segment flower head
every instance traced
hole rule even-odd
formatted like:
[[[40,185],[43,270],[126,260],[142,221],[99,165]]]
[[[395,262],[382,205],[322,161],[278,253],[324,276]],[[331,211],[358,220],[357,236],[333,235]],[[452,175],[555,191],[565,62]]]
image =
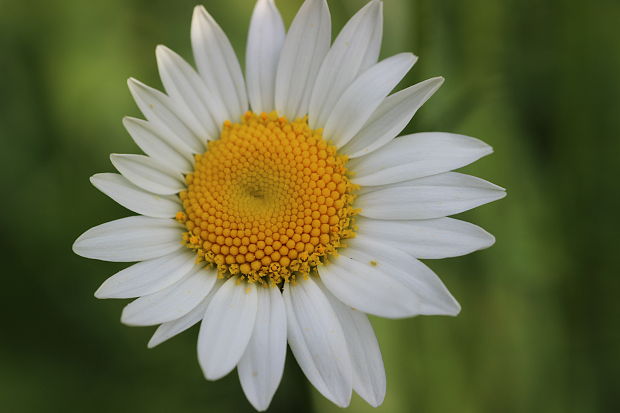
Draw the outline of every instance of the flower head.
[[[446,217],[505,196],[503,189],[472,176],[451,172],[492,152],[490,147],[477,139],[448,133],[419,133],[396,138],[419,108],[441,86],[443,78],[433,78],[389,95],[417,60],[412,54],[402,53],[378,62],[382,31],[382,2],[373,0],[350,19],[331,46],[331,19],[325,0],[306,0],[286,33],[273,0],[258,0],[249,29],[245,79],[227,36],[202,6],[195,7],[190,38],[198,71],[172,51],[160,45],[155,52],[166,95],[130,78],[129,89],[147,120],[124,118],[125,127],[145,155],[111,155],[112,163],[120,173],[95,174],[90,180],[98,189],[138,215],[102,224],[85,232],[74,242],[74,251],[81,256],[109,261],[138,262],[107,279],[95,294],[100,298],[137,298],[123,309],[122,322],[132,326],[159,325],[148,345],[153,347],[200,322],[197,357],[207,379],[216,380],[237,367],[243,391],[257,410],[266,410],[282,377],[287,342],[304,373],[321,394],[340,406],[348,405],[353,389],[374,407],[382,403],[385,393],[385,374],[376,338],[365,313],[391,318],[429,314],[456,315],[461,308],[435,274],[417,259],[459,256],[492,245],[494,238],[478,226]]]

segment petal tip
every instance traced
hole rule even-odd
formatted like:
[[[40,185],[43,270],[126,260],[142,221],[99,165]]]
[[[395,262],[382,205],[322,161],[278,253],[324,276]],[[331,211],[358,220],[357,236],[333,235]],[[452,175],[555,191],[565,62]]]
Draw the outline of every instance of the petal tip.
[[[158,44],[155,49],[156,59],[160,60],[164,59],[170,55],[171,51],[168,47],[162,44]]]
[[[203,5],[196,5],[193,10],[193,14],[196,15],[199,13],[208,13]]]
[[[381,395],[383,396],[374,396],[371,398],[366,398],[364,399],[371,407],[376,408],[382,405],[383,403],[385,394]]]
[[[461,311],[461,307],[459,303],[455,301],[455,307],[452,312],[447,315],[453,316],[457,316],[459,315]]]
[[[122,311],[120,319],[121,323],[125,325],[134,327],[137,326],[147,326],[152,324],[141,323],[136,320],[135,314],[129,313],[126,310],[127,306]]]
[[[450,295],[451,299],[449,303],[446,303],[444,315],[455,317],[461,312],[461,306],[459,302],[452,296]]]
[[[343,408],[347,408],[350,404],[351,400],[351,392],[350,394],[349,392],[348,397],[335,399],[337,398],[333,397],[330,399],[333,403],[339,407]]]
[[[160,344],[161,344],[161,342],[157,340],[155,336],[153,336],[149,341],[147,344],[147,348],[150,349],[154,348],[155,347]]]
[[[490,247],[495,244],[496,240],[496,239],[493,235],[488,232],[483,230],[484,232],[483,236],[484,238],[483,242],[480,244],[480,248],[477,249],[480,250],[486,249]]]
[[[412,65],[416,63],[419,57],[416,55],[410,52],[407,52],[402,54],[408,55],[407,56],[410,61],[411,66]]]
[[[210,381],[216,381],[222,378],[228,374],[228,372],[222,372],[217,370],[213,370],[208,368],[203,368],[203,372],[206,379]]]
[[[103,285],[102,285],[93,293],[94,297],[98,299],[102,299],[111,298],[107,296],[106,295],[102,290]]]
[[[208,23],[208,21],[212,18],[208,12],[204,5],[198,5],[194,7],[193,11],[192,22],[192,27],[196,24],[201,24]]]
[[[72,251],[77,255],[81,256],[82,257],[86,257],[80,251],[81,236],[76,239],[72,245]]]
[[[271,399],[263,400],[255,400],[248,398],[248,400],[252,406],[253,406],[256,411],[261,412],[265,411],[268,409],[271,402]],[[263,0],[266,1],[273,1],[271,0]]]
[[[435,83],[437,88],[441,86],[445,81],[445,78],[442,76],[438,76],[430,79],[433,83]]]
[[[130,318],[127,314],[126,310],[126,306],[122,311],[120,319],[121,323],[126,325],[130,325],[129,321],[130,319]]]

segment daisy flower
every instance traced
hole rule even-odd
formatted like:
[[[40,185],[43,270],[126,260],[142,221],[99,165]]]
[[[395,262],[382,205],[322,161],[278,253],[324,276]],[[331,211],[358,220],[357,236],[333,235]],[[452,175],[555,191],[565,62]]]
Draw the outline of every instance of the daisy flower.
[[[463,255],[492,245],[495,239],[481,227],[447,217],[504,197],[505,190],[481,179],[452,171],[491,153],[493,149],[478,139],[449,133],[429,132],[397,137],[420,107],[440,86],[444,78],[436,77],[390,94],[417,60],[413,54],[403,53],[378,61],[382,34],[382,2],[373,0],[351,18],[332,44],[330,13],[325,0],[305,0],[287,32],[273,0],[258,0],[251,19],[247,44],[245,79],[234,51],[224,32],[201,5],[195,8],[191,26],[191,40],[197,71],[177,54],[162,45],[155,50],[165,94],[131,78],[128,87],[146,119],[124,118],[124,126],[145,155],[112,153],[110,160],[119,173],[100,173],[90,179],[95,187],[137,215],[108,222],[85,231],[73,244],[74,252],[84,257],[108,261],[138,262],[108,278],[94,294],[99,298],[136,298],[123,309],[121,322],[134,326],[159,326],[148,344],[151,348],[200,322],[197,357],[207,380],[217,380],[236,368],[244,393],[256,410],[266,410],[282,378],[287,342],[305,375],[321,394],[339,406],[348,406],[353,390],[374,407],[382,403],[386,390],[385,373],[378,343],[366,314],[395,318],[423,315],[456,315],[461,308],[437,276],[418,259],[433,259]]]

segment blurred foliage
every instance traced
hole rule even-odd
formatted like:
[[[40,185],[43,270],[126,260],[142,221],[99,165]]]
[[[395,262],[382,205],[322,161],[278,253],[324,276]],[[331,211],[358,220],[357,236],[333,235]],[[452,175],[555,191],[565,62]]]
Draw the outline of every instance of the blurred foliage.
[[[388,376],[388,398],[376,412],[620,412],[617,390],[620,364],[618,256],[620,151],[620,3],[613,0],[582,1],[484,0],[386,0],[383,56],[409,50],[422,57],[404,83],[410,84],[441,73],[448,81],[418,114],[406,131],[443,130],[479,137],[495,147],[495,154],[465,169],[508,188],[508,198],[462,215],[497,235],[495,247],[466,257],[430,263],[463,305],[458,318],[422,317],[405,320],[373,320],[382,348]],[[130,75],[160,88],[153,49],[161,42],[190,58],[189,27],[193,1],[133,0],[84,1],[0,0],[0,166],[0,183],[5,195],[0,216],[0,256],[2,263],[0,365],[0,412],[108,412],[112,411],[193,412],[251,412],[234,373],[214,384],[204,381],[195,357],[196,328],[149,352],[145,345],[153,329],[126,328],[118,322],[122,302],[95,300],[92,293],[105,278],[123,266],[81,259],[71,252],[72,241],[88,227],[129,214],[88,184],[88,175],[112,169],[106,154],[113,152],[138,152],[119,122],[124,115],[140,115],[124,85]],[[340,411],[313,391],[290,356],[283,381],[270,411],[321,412]],[[205,4],[228,34],[242,60],[253,0],[207,0]],[[336,32],[362,4],[363,0],[329,0]],[[278,0],[286,23],[290,22],[301,0]],[[350,411],[373,411],[355,396]]]

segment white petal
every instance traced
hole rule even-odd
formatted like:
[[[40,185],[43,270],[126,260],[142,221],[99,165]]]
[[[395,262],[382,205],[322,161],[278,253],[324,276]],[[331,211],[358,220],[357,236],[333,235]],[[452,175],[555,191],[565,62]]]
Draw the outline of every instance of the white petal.
[[[181,252],[177,251],[162,257],[144,261],[135,264],[117,273],[106,280],[95,293],[95,297],[100,298],[132,298],[155,293],[168,287],[175,283],[188,274],[193,269],[195,262],[196,254],[187,249]]]
[[[349,405],[352,389],[352,370],[349,353],[343,331],[336,314],[324,294],[312,279],[299,279],[293,287],[290,283],[285,283],[283,294],[287,315],[288,337],[289,345],[300,367],[308,379],[321,394],[340,407],[345,407]]]
[[[123,124],[137,145],[148,155],[154,159],[166,165],[177,172],[186,173],[192,171],[192,162],[191,152],[182,152],[175,149],[174,143],[167,140],[165,136],[159,135],[148,121],[129,117],[123,118]]]
[[[247,346],[253,332],[257,309],[257,286],[231,276],[216,293],[208,307],[201,325],[198,341],[198,358],[204,374],[208,380],[216,380],[226,375],[237,365]]]
[[[100,173],[91,177],[90,180],[95,187],[121,205],[130,210],[142,215],[159,218],[172,218],[182,207],[179,201],[178,197],[157,195],[139,188],[120,175],[115,173]]]
[[[317,76],[308,111],[308,122],[313,129],[322,128],[345,90],[358,75],[376,63],[381,45],[381,37],[383,33],[383,2],[373,0],[357,12],[342,29],[325,58]]]
[[[217,275],[214,270],[196,266],[194,271],[176,283],[156,293],[140,297],[129,304],[123,309],[121,320],[124,324],[138,326],[146,326],[159,324],[177,319],[185,315],[198,306],[211,290],[217,279]]]
[[[126,178],[134,184],[148,191],[162,195],[171,195],[176,194],[185,189],[184,179],[182,175],[173,171],[160,162],[143,155],[129,154],[111,154],[110,159],[115,168]]]
[[[249,98],[252,109],[255,113],[269,113],[275,109],[274,99],[276,72],[281,50],[285,40],[285,28],[279,12],[273,0],[258,0],[255,6],[250,25],[246,53],[246,79]]]
[[[386,390],[386,377],[380,349],[373,329],[366,315],[344,304],[330,293],[322,283],[318,282],[324,292],[337,315],[344,332],[350,354],[353,371],[353,387],[356,392],[373,407],[377,407],[383,402]]]
[[[502,198],[506,195],[505,191],[500,187],[479,178],[454,172],[445,173],[389,185],[377,187],[377,190],[360,195],[356,200],[356,207],[362,208],[361,215],[369,218],[402,220],[413,219],[425,219],[443,217],[459,213]]]
[[[279,289],[271,287],[266,288],[258,287],[258,303],[256,319],[253,333],[245,352],[238,364],[238,374],[244,392],[249,401],[257,410],[262,411],[267,409],[279,384],[282,377],[285,361],[287,337],[286,332],[286,315],[282,295]]]
[[[174,220],[154,218],[139,216],[133,216],[105,223],[92,228],[80,235],[73,245],[73,251],[83,257],[116,262],[125,262],[140,261],[163,256],[182,248],[181,239],[183,227]]]
[[[239,63],[231,44],[221,28],[203,6],[195,6],[191,29],[192,48],[198,70],[208,89],[222,101],[227,110],[229,118],[232,122],[237,122],[248,107],[247,98],[244,81]]]
[[[457,134],[434,132],[426,132],[399,137],[381,148],[367,155],[352,161],[349,167],[356,172],[353,182],[361,186],[384,185],[428,176],[460,168],[471,163],[492,152],[492,147],[477,139]]]
[[[205,150],[200,138],[188,127],[179,114],[183,109],[179,107],[167,96],[161,92],[146,85],[131,77],[128,81],[129,89],[137,104],[144,115],[155,128],[157,132],[165,136],[167,141],[174,143],[175,147],[183,153],[201,153]]]
[[[327,288],[340,300],[350,306],[366,313],[388,318],[399,318],[415,316],[421,313],[420,297],[413,291],[407,287],[406,275],[399,273],[394,276],[386,276],[373,262],[371,258],[361,259],[348,247],[340,251],[338,256],[332,258],[323,266],[319,268],[320,277]]]
[[[207,296],[203,300],[203,301],[187,314],[175,320],[163,323],[158,327],[148,343],[148,348],[152,348],[173,337],[188,329],[203,319],[206,310],[215,293],[222,284],[221,280],[217,280],[215,284]]]
[[[362,235],[358,235],[353,239],[347,241],[346,253],[349,258],[372,267],[383,275],[383,278],[393,278],[402,283],[406,288],[415,293],[418,298],[419,314],[428,315],[457,315],[460,311],[460,306],[435,273],[422,263],[405,252]],[[322,278],[326,285],[337,297],[342,298],[326,283],[326,278]],[[344,302],[354,307],[352,303],[342,300]],[[374,286],[379,290],[378,284]],[[365,311],[360,306],[359,310]]]
[[[417,57],[410,53],[402,53],[386,59],[372,66],[358,77],[344,92],[330,113],[326,123],[323,136],[327,140],[332,140],[337,147],[345,145],[351,138],[357,134],[375,110],[390,92],[402,79],[416,61]]]
[[[424,220],[409,220],[405,221],[393,220],[378,220],[360,217],[356,218],[357,234],[368,236],[381,242],[403,250],[416,258],[433,259],[452,257],[465,255],[478,250],[490,247],[495,241],[494,237],[483,229],[471,223],[450,218],[440,218]]]
[[[358,75],[377,62],[381,45],[383,18],[381,1],[373,0],[355,14],[342,29],[321,65],[311,97],[309,109],[309,125],[314,129],[324,126],[331,112],[344,91]]]
[[[329,49],[331,38],[331,19],[326,0],[306,0],[295,17],[290,27],[283,46],[277,71],[275,94],[275,106],[277,111],[291,120],[301,117],[307,114],[311,94],[315,84],[317,74],[325,56]]]
[[[346,154],[351,158],[355,158],[371,152],[381,147],[389,142],[403,130],[418,110],[435,92],[443,84],[444,78],[436,77],[421,82],[387,97],[375,111],[360,131],[341,149],[342,153]]]
[[[220,100],[211,94],[200,77],[188,63],[176,53],[165,46],[159,45],[156,49],[156,55],[161,79],[166,91],[177,107],[184,109],[177,111],[184,122],[200,139],[203,144],[219,136],[219,128],[225,117],[224,111],[219,108],[220,118],[213,117],[210,110],[221,107]]]

